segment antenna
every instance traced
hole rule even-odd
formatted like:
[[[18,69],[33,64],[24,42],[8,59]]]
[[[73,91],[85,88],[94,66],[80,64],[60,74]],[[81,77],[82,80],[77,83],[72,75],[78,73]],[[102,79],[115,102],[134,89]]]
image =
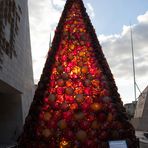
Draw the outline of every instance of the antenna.
[[[49,43],[49,47],[50,49],[52,45],[51,38],[51,32],[50,34],[50,39]]]
[[[131,44],[132,52],[132,56],[133,70],[133,74],[134,88],[134,92],[135,102],[137,98],[136,97],[136,82],[135,69],[135,62],[134,53],[133,40],[133,33],[131,25],[131,24],[130,22],[130,26],[131,40]]]

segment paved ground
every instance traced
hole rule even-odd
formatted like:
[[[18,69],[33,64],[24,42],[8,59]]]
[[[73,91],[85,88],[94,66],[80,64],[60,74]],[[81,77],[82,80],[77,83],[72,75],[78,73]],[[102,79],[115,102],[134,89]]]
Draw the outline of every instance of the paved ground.
[[[148,144],[146,143],[141,143],[140,141],[140,148],[148,148]]]
[[[140,142],[140,148],[148,148],[148,139],[144,136],[144,132],[142,131],[136,131],[136,136],[139,138]]]

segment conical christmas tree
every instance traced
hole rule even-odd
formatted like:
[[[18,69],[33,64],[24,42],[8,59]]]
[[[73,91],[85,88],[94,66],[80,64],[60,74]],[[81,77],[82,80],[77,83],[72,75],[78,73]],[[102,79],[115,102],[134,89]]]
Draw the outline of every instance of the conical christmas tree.
[[[37,89],[28,115],[24,126],[24,130],[19,140],[19,147],[24,148],[84,148],[82,147],[91,148],[109,148],[108,141],[111,140],[121,140],[123,139],[127,141],[129,148],[138,148],[133,127],[127,120],[126,113],[119,95],[112,75],[102,51],[92,25],[84,7],[82,0],[67,0],[63,13],[55,33],[51,49],[48,54],[48,57]]]

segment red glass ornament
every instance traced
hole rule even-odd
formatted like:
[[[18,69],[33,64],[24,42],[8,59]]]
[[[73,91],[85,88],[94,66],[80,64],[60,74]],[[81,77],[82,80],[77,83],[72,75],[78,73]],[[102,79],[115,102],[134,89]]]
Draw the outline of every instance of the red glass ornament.
[[[57,100],[56,101],[57,103],[61,103],[64,102],[64,95],[57,95]]]
[[[72,118],[72,112],[70,111],[65,112],[63,114],[63,118],[67,121],[71,120]]]
[[[59,86],[64,86],[64,82],[65,83],[63,79],[61,79],[57,80],[58,87]]]
[[[85,103],[82,104],[82,107],[83,111],[87,111],[89,109],[90,105],[89,104],[85,102]]]
[[[67,56],[65,55],[63,55],[62,58],[63,61],[66,61],[67,60]]]
[[[108,139],[109,135],[107,131],[102,131],[100,135],[99,134],[99,139],[104,141]]]
[[[88,140],[90,139],[86,140],[84,144],[85,146],[85,148],[98,148],[97,144],[93,141],[95,140]]]
[[[88,115],[87,118],[88,121],[90,122],[94,121],[95,118],[94,115]]]
[[[101,122],[105,122],[107,117],[108,116],[104,113],[102,112],[100,113],[99,113],[98,117],[98,121]]]
[[[64,94],[64,88],[62,87],[58,87],[57,90],[57,94],[60,95]]]
[[[50,87],[55,87],[55,80],[51,80],[50,83]]]
[[[65,131],[64,136],[65,138],[69,140],[73,140],[74,138],[74,133],[70,130],[69,129]]]
[[[84,93],[87,95],[91,95],[91,88],[90,87],[86,87],[84,90]]]
[[[82,121],[80,125],[80,127],[84,130],[88,130],[86,129],[90,128],[90,122],[86,121]]]
[[[65,101],[68,103],[74,103],[74,97],[73,96],[65,95]]]
[[[73,110],[79,109],[78,108],[78,104],[76,103],[74,103],[70,105],[70,109]]]
[[[50,128],[56,129],[57,127],[57,122],[53,120],[51,120],[51,123],[50,121],[48,125],[49,127]]]

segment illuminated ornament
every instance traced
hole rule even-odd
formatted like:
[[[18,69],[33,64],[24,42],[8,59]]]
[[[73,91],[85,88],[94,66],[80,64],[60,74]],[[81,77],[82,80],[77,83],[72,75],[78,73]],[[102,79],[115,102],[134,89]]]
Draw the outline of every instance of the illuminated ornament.
[[[77,24],[79,22],[75,21],[74,20],[74,24]]]
[[[42,135],[46,138],[49,138],[52,134],[52,133],[49,129],[45,129],[42,131]]]
[[[89,109],[90,105],[90,104],[85,102],[85,103],[82,104],[82,108],[85,112],[86,111]]]
[[[80,32],[84,32],[86,31],[82,28],[80,28]]]
[[[59,148],[70,148],[70,143],[64,139],[60,142],[60,144]]]
[[[85,42],[81,40],[80,42],[80,46],[81,44],[82,46],[86,43]]]
[[[72,44],[69,46],[70,50],[74,50],[75,46],[76,45]]]
[[[87,136],[86,132],[82,130],[81,130],[77,132],[76,135],[77,139],[81,141],[82,142],[86,140]]]
[[[58,86],[64,86],[64,80],[63,79],[59,79],[57,82]]]
[[[77,94],[76,97],[77,102],[79,103],[83,102],[84,98],[83,94]]]
[[[75,114],[74,113],[74,118],[77,120],[82,120],[84,117],[84,113],[83,112],[79,112]]]
[[[51,101],[54,102],[56,98],[56,95],[54,94],[50,94],[48,98],[50,102]]]
[[[61,44],[65,45],[66,43],[66,41],[64,40],[62,40]],[[65,33],[65,32],[64,31],[64,33]]]
[[[53,120],[58,121],[59,120],[61,116],[61,112],[59,111],[54,111]]]
[[[65,93],[68,95],[72,95],[74,91],[73,92],[73,88],[69,87],[65,89]]]
[[[82,67],[84,63],[83,61],[79,61],[78,64],[78,66]]]
[[[64,61],[68,60],[67,59],[67,56],[65,55],[64,55],[60,58]]]
[[[79,109],[78,108],[78,104],[76,103],[74,103],[70,105],[70,109],[73,110]]]
[[[84,90],[84,93],[87,95],[91,95],[91,91],[90,87],[86,87]]]
[[[73,115],[71,111],[68,111],[63,113],[63,117],[66,121],[70,121],[72,119],[72,115]]]
[[[80,74],[81,72],[81,68],[77,66],[75,66],[72,71],[74,74]]]
[[[57,93],[58,95],[62,95],[64,92],[64,88],[62,87],[58,87],[57,89]]]
[[[73,60],[74,56],[71,54],[69,54],[68,57],[69,60]]]
[[[83,51],[79,52],[79,56],[83,57],[84,55],[85,57],[85,53],[86,52]]]
[[[65,120],[60,120],[58,123],[58,125],[60,129],[64,129],[67,128],[67,124]]]
[[[91,105],[91,109],[94,111],[98,111],[102,109],[102,104],[98,103],[94,103]]]
[[[66,81],[66,86],[68,87],[72,86],[72,80],[68,79],[70,80]]]
[[[86,74],[88,72],[88,68],[89,67],[85,66],[84,67],[83,66],[81,70],[83,74]]]
[[[71,67],[67,66],[65,69],[65,70],[68,74],[71,70]]]
[[[47,111],[44,115],[44,119],[45,121],[49,121],[51,119],[52,115],[48,112]]]
[[[82,85],[80,85],[80,87],[75,88],[75,93],[78,94],[82,94],[83,92]]]
[[[74,97],[69,95],[65,95],[65,101],[68,103],[74,103]]]
[[[56,101],[57,103],[61,103],[64,102],[64,95],[57,95],[57,100]]]
[[[96,79],[94,80],[92,80],[92,85],[96,87],[100,86],[100,81]]]
[[[100,128],[100,124],[95,120],[94,122],[93,120],[92,127],[94,129],[99,129]]]
[[[88,51],[93,51],[93,49],[94,48],[90,47],[89,46]]]

